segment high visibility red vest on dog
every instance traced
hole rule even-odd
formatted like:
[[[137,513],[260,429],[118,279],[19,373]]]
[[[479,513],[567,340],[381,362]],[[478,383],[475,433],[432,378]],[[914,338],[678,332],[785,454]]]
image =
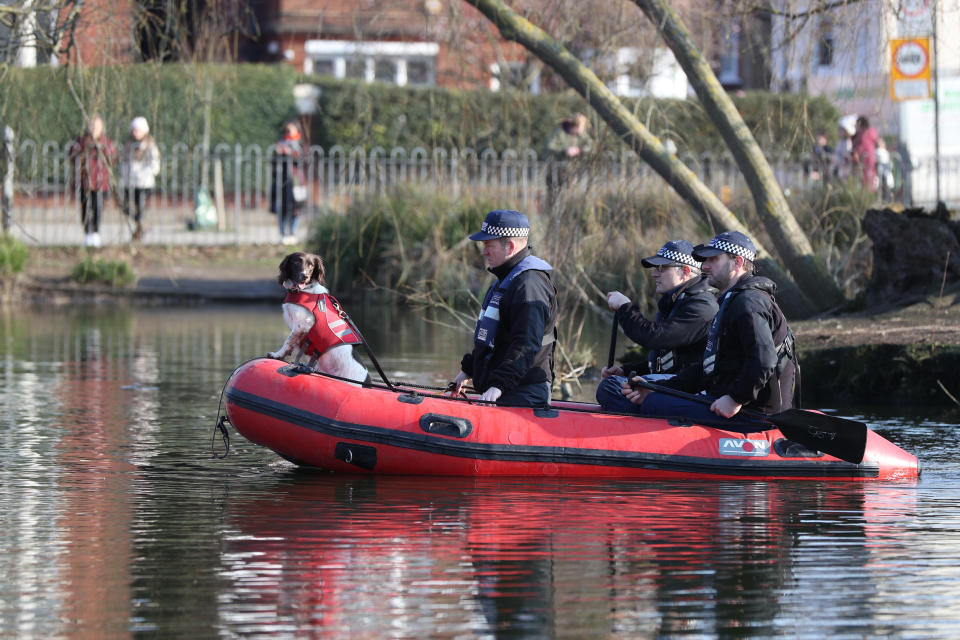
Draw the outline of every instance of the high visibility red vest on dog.
[[[340,314],[341,304],[332,296],[326,293],[321,294],[301,292],[288,292],[283,302],[296,304],[306,308],[313,314],[315,321],[306,337],[309,343],[305,351],[307,355],[321,355],[331,348],[341,344],[361,344],[360,338],[345,319]]]

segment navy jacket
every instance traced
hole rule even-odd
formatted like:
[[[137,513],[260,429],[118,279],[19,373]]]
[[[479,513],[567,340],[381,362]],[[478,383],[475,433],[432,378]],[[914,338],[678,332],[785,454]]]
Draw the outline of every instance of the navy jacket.
[[[706,276],[702,276],[685,283],[662,295],[658,302],[658,312],[654,320],[649,320],[642,314],[639,305],[626,303],[617,311],[618,320],[626,336],[639,345],[648,349],[652,356],[650,373],[675,373],[685,367],[702,361],[709,326],[718,309],[716,290],[708,285]],[[628,373],[632,370],[641,371],[637,366],[625,363],[623,372]],[[655,366],[659,358],[662,367]]]
[[[776,413],[792,407],[795,369],[792,346],[792,335],[785,319],[773,296],[776,290],[775,282],[761,276],[746,275],[731,288],[731,297],[722,308],[718,333],[719,343],[714,372],[708,376],[704,373],[702,363],[687,366],[674,379],[663,381],[661,385],[694,393],[704,390],[712,396],[730,395],[735,401],[749,409],[769,414]],[[777,349],[790,351],[781,358]]]
[[[493,349],[475,345],[473,351],[465,355],[461,362],[461,369],[473,379],[474,388],[481,393],[493,386],[505,392],[519,386],[553,381],[555,339],[543,346],[544,335],[555,337],[558,310],[555,288],[547,271],[527,270],[515,277],[500,304],[500,320]],[[489,271],[497,277],[497,283],[505,277],[518,262],[531,253],[528,246],[502,265]]]

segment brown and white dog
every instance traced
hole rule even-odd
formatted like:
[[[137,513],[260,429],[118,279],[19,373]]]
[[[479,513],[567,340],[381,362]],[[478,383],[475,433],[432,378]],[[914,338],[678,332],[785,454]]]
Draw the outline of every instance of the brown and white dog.
[[[298,298],[306,300],[322,298],[330,291],[322,284],[325,272],[323,261],[318,255],[302,252],[297,252],[286,255],[279,267],[278,283],[288,292],[287,299]],[[277,351],[269,353],[270,357],[281,359],[295,352],[297,361],[307,348],[305,341],[320,316],[322,322],[326,322],[323,312],[317,314],[302,303],[285,301],[282,306],[284,319],[291,332]],[[322,372],[362,382],[368,377],[368,370],[354,358],[350,338],[343,342],[334,339],[334,344],[319,354],[313,353],[310,366]],[[334,336],[334,332],[355,336],[347,323],[335,317],[328,336]]]

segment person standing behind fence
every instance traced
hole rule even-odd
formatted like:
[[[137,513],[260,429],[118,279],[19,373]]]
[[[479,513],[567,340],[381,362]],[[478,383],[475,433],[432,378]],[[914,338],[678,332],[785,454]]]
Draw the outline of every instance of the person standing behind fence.
[[[293,244],[297,241],[295,234],[297,225],[298,205],[306,199],[306,191],[300,165],[302,153],[301,136],[298,126],[293,122],[289,122],[284,125],[283,134],[276,144],[276,149],[271,161],[272,181],[269,210],[277,215],[282,244]]]
[[[101,214],[106,196],[109,190],[110,171],[117,158],[114,143],[105,135],[103,119],[99,116],[95,115],[90,118],[87,129],[71,144],[68,158],[73,167],[75,185],[79,192],[81,220],[84,231],[83,246],[100,247],[102,243],[99,231]]]
[[[833,173],[840,181],[844,181],[849,177],[850,167],[852,163],[852,138],[856,131],[855,124],[856,116],[852,115],[847,115],[839,119],[837,132],[838,136],[834,151]]]
[[[568,179],[570,172],[569,163],[592,151],[593,142],[587,131],[589,124],[587,117],[581,113],[576,113],[572,119],[564,119],[551,134],[546,143],[545,154],[548,158],[546,181],[548,199],[547,204],[548,209],[552,210],[557,195]]]
[[[120,183],[122,190],[122,208],[125,215],[129,218],[132,203],[135,226],[132,235],[133,242],[141,240],[143,232],[142,219],[147,195],[156,187],[156,177],[160,170],[160,153],[156,143],[149,133],[149,126],[146,118],[138,116],[130,122],[130,138],[124,147],[120,167]]]
[[[862,172],[862,186],[869,191],[876,191],[876,147],[879,136],[875,128],[871,126],[868,119],[861,115],[856,121],[856,132],[853,138],[853,151],[855,162],[861,166]]]

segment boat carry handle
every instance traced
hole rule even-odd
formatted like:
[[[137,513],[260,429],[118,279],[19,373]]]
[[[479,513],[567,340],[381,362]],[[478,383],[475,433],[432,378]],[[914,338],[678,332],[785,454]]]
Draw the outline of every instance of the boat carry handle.
[[[472,431],[472,425],[469,420],[461,417],[456,417],[433,413],[422,414],[419,421],[421,428],[428,433],[463,438],[469,435]]]

